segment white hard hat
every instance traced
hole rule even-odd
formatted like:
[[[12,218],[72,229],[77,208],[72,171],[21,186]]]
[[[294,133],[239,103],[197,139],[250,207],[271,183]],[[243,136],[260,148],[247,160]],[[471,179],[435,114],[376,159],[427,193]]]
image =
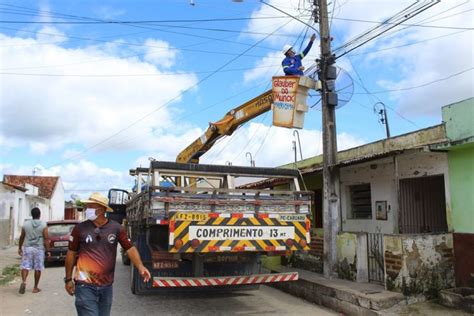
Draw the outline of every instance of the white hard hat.
[[[293,48],[291,45],[286,44],[283,48],[282,51],[282,52],[285,56],[287,52]]]

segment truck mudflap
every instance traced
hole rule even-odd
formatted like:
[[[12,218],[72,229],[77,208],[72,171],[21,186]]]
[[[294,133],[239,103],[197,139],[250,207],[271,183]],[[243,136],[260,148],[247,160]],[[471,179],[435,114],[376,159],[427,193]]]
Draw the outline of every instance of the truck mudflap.
[[[228,286],[249,285],[282,282],[295,281],[299,278],[298,272],[288,272],[284,273],[250,275],[232,276],[212,277],[197,277],[193,278],[185,277],[153,277],[153,287],[157,288],[188,287],[205,287]]]
[[[224,252],[263,252],[309,250],[310,238],[310,218],[304,214],[258,214],[230,213],[178,212],[173,214],[169,222],[169,245],[168,252],[173,253],[201,253]]]

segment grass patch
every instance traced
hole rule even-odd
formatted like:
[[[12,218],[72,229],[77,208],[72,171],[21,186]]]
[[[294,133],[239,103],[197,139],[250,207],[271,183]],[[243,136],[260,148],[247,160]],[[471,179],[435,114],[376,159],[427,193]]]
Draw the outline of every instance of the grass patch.
[[[2,274],[0,276],[0,285],[5,285],[12,281],[16,276],[20,276],[20,271],[19,264],[15,264],[6,267],[2,270]]]

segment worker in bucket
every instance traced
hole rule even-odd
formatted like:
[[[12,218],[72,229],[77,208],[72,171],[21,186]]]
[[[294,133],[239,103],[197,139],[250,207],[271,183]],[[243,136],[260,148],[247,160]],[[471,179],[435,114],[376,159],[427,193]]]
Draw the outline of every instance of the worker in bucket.
[[[290,75],[303,76],[304,67],[301,62],[303,58],[307,55],[311,48],[315,39],[316,39],[316,35],[314,33],[311,37],[309,42],[306,48],[300,54],[296,54],[291,45],[285,45],[282,50],[285,57],[282,62],[283,72],[284,70],[285,75]]]

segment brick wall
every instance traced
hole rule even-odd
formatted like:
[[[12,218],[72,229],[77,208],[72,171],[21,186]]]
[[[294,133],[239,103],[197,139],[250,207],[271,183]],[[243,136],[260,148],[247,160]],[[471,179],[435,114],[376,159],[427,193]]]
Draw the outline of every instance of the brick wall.
[[[393,254],[393,253],[389,251],[385,251],[385,265],[386,273],[393,279],[395,279],[398,275],[399,274],[402,267],[403,262],[403,258],[401,254]]]
[[[311,238],[310,248],[309,253],[312,255],[316,256],[323,257],[324,243],[324,242],[323,238],[316,235],[313,235]]]
[[[454,272],[453,239],[452,234],[423,234],[401,235],[384,235],[384,259],[386,275],[385,284],[387,289],[392,290],[400,291],[407,296],[423,294],[428,298],[436,297],[437,293],[442,289],[449,288],[454,286]]]

